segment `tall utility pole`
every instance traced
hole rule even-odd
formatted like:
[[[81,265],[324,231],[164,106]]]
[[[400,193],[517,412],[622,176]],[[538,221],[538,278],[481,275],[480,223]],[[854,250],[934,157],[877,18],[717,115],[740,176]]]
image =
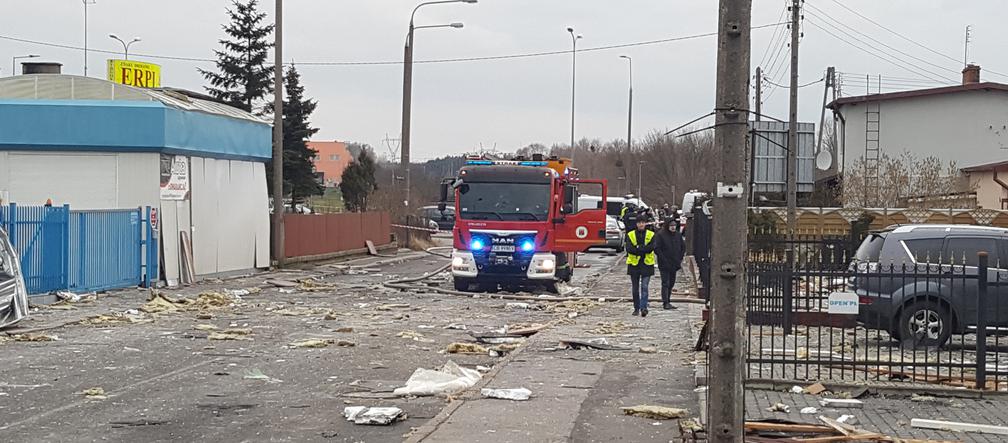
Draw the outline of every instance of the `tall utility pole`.
[[[748,129],[751,29],[751,0],[720,0],[719,14],[714,145],[719,149],[722,160],[714,202],[717,212],[713,219],[712,258],[711,267],[716,274],[711,279],[710,349],[708,403],[708,439],[712,442],[740,442],[744,440],[744,388],[742,375],[745,361],[742,352],[745,346],[742,320],[745,314],[744,285],[746,280],[743,258],[747,245],[747,206],[744,194],[746,179],[746,138]]]
[[[88,6],[96,3],[96,0],[82,0],[84,12],[84,66],[83,70],[85,78],[87,76],[88,66]]]
[[[789,240],[793,240],[797,221],[797,172],[798,142],[798,69],[800,8],[802,0],[792,0],[791,13],[791,65],[790,88],[790,107],[788,133],[787,188],[787,231]]]
[[[284,226],[283,177],[283,76],[282,49],[283,26],[282,15],[282,0],[275,0],[275,10],[274,47],[275,51],[274,62],[274,123],[273,131],[272,186],[273,208],[272,220],[273,256],[278,265],[282,265],[285,260]]]
[[[755,71],[755,101],[754,99],[755,116],[754,114],[755,121],[761,121],[762,89],[761,90],[762,82],[762,74],[761,67],[758,66]]]
[[[572,73],[571,96],[571,132],[570,137],[571,157],[573,158],[575,142],[575,109],[576,87],[576,50],[577,40],[581,39],[583,35],[575,34],[574,28],[568,26],[567,30],[571,36],[572,42]]]
[[[971,25],[966,25],[965,31],[964,54],[964,67],[969,65],[968,58],[968,53],[971,36]]]
[[[628,113],[627,136],[627,151],[629,152],[632,146],[632,120],[633,112],[632,114],[633,104],[633,81],[632,58],[629,56],[623,55],[619,57],[628,60],[629,64],[629,83]]]

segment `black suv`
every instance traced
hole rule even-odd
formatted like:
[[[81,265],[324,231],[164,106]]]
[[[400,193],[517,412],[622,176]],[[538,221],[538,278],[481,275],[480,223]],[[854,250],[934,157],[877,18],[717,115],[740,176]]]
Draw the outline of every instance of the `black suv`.
[[[975,329],[977,324],[978,280],[977,275],[978,253],[983,251],[989,254],[988,295],[985,299],[985,317],[988,327],[1008,327],[1008,272],[1000,260],[1008,260],[1008,229],[966,225],[903,225],[870,234],[859,247],[849,269],[853,276],[848,282],[848,289],[852,289],[859,297],[859,321],[867,327],[886,330],[897,340],[911,340],[917,345],[938,346],[945,344],[953,333],[964,333]]]
[[[453,206],[447,206],[443,214],[438,208],[438,206],[425,206],[421,208],[419,213],[424,219],[432,221],[436,223],[440,231],[450,231],[454,228],[455,218],[455,211]]]

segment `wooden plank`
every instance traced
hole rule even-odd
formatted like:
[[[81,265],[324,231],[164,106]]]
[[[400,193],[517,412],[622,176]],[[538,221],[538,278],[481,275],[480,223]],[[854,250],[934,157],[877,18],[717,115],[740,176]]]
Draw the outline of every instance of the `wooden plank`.
[[[836,432],[832,427],[820,425],[783,423],[761,422],[745,422],[745,431],[772,431],[802,433],[814,433],[835,434]]]
[[[923,429],[928,429],[958,432],[968,432],[988,434],[1008,435],[1008,427],[1004,426],[1000,426],[970,423],[942,421],[936,420],[914,418],[911,421],[911,427]]]

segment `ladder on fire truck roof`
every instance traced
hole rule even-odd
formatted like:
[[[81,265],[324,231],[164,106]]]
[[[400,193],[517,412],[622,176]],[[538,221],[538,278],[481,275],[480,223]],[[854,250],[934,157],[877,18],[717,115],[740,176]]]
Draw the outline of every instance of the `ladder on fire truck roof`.
[[[864,166],[864,206],[868,207],[877,204],[880,196],[880,166],[881,154],[880,137],[881,121],[880,102],[876,100],[870,100],[866,102],[865,119],[865,143]],[[871,95],[870,76],[866,76],[866,94]],[[877,84],[877,94],[881,94],[881,76],[879,76]]]

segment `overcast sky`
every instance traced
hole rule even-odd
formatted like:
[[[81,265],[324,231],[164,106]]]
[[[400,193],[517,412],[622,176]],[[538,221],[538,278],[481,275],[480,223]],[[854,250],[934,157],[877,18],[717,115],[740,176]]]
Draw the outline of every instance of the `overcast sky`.
[[[835,0],[808,0],[801,47],[800,84],[818,81],[830,64],[846,74],[845,96],[864,93],[864,74],[884,75],[883,87],[906,88],[919,84],[905,78],[958,83],[963,57],[964,26],[974,25],[969,59],[996,72],[1008,74],[1008,9],[1004,0],[839,0],[847,7],[950,59],[903,39],[841,7]],[[414,160],[493,147],[509,151],[534,142],[552,143],[569,141],[571,69],[570,53],[530,58],[414,65],[413,144]],[[570,50],[569,25],[585,37],[578,42],[579,49],[690,36],[717,31],[717,0],[480,0],[478,4],[427,5],[417,13],[417,26],[462,21],[466,28],[417,30],[415,60],[473,57]],[[709,112],[713,108],[716,38],[701,38],[577,54],[577,136],[608,140],[626,137],[627,64],[619,55],[634,57],[634,137],[673,127]],[[154,59],[139,54],[213,58],[229,0],[99,0],[88,8],[90,48],[105,50],[122,50],[107,34],[143,38],[131,47],[132,58],[162,64],[162,85],[201,91],[205,82],[195,69],[212,67],[211,63]],[[419,0],[286,0],[285,5],[285,60],[297,63],[326,62],[401,61],[410,12]],[[402,65],[320,66],[299,65],[307,93],[320,102],[312,123],[321,129],[316,139],[367,142],[386,154],[382,139],[397,136],[400,128]],[[80,0],[0,0],[0,36],[83,47],[83,6]],[[42,60],[63,62],[65,74],[83,74],[83,51],[0,39],[0,75],[10,75],[9,57],[32,53],[42,55]],[[823,93],[822,82],[800,89],[800,119],[818,122]],[[753,0],[753,26],[777,23],[787,2],[783,0]],[[775,28],[753,30],[753,68],[761,61],[775,34]],[[787,92],[779,89],[768,96],[763,113],[784,117],[787,113]],[[92,52],[89,57],[89,75],[103,77],[106,54]],[[783,85],[788,81],[782,52],[774,81]],[[1008,78],[984,70],[983,80],[1008,82]],[[259,5],[272,17],[273,1],[267,0]],[[873,56],[830,35],[836,35],[879,56]],[[884,61],[897,56],[904,62]]]

